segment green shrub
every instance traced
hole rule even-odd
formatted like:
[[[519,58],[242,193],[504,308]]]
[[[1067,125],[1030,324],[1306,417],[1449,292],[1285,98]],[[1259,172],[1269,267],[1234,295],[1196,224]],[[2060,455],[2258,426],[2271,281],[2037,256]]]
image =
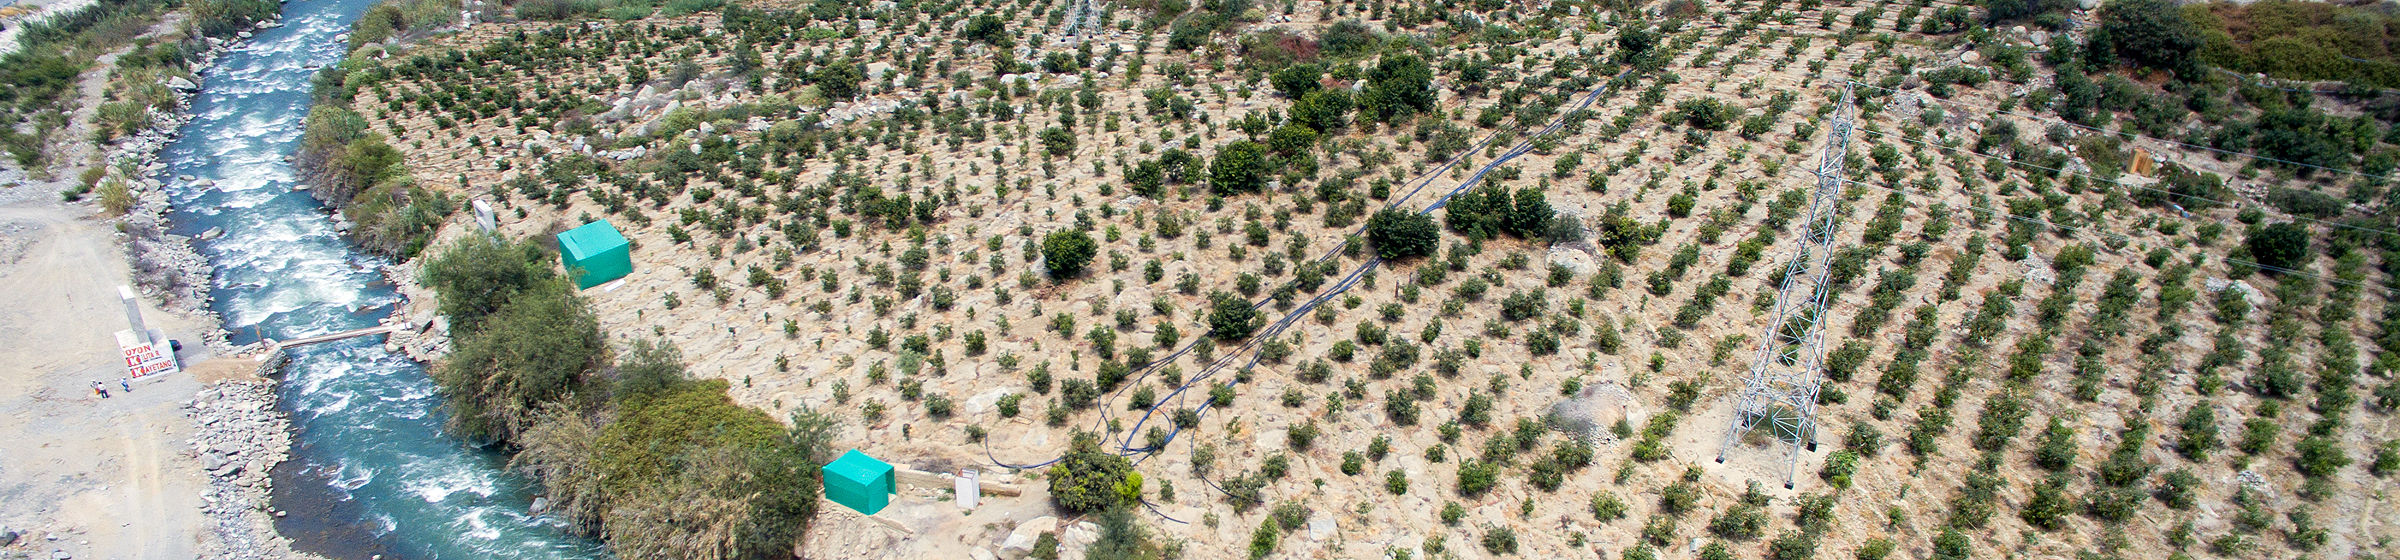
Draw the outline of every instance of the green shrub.
[[[2311,256],[2310,243],[2311,234],[2306,226],[2293,222],[2284,222],[2266,226],[2252,230],[2245,242],[2251,253],[2251,257],[2259,264],[2284,269],[2300,269],[2308,264]]]
[[[1246,140],[1237,140],[1221,148],[1209,165],[1210,184],[1213,192],[1227,195],[1253,193],[1263,190],[1270,171],[1266,146]]]
[[[1435,95],[1432,89],[1432,69],[1423,59],[1412,54],[1397,54],[1383,57],[1368,73],[1362,109],[1373,114],[1382,122],[1396,122],[1419,113],[1433,109],[1435,105]]]
[[[1714,97],[1706,97],[1684,101],[1677,104],[1674,116],[1676,121],[1700,129],[1714,131],[1726,130],[1734,123],[1740,120],[1745,111],[1741,108]]]
[[[1430,216],[1389,209],[1379,211],[1370,218],[1368,226],[1368,240],[1380,258],[1391,260],[1412,258],[1433,254],[1438,247],[1439,233]]]
[[[1076,276],[1089,264],[1097,252],[1097,243],[1087,234],[1079,230],[1060,230],[1049,234],[1042,240],[1041,249],[1044,264],[1053,279],[1064,279]]]
[[[257,23],[275,18],[281,11],[281,4],[273,0],[199,0],[190,5],[190,24],[204,36],[224,38],[231,37],[238,32],[248,30]]]
[[[538,293],[547,290],[565,290],[563,280],[544,249],[530,242],[514,242],[492,235],[470,235],[449,246],[426,261],[420,271],[419,282],[435,291],[439,310],[448,320],[453,331],[473,331],[485,316],[497,311],[520,293]]]
[[[1074,434],[1068,452],[1047,473],[1052,500],[1057,507],[1071,513],[1085,513],[1103,511],[1119,505],[1139,502],[1142,482],[1129,460],[1124,457],[1101,451],[1099,435],[1079,431]]]
[[[1234,295],[1220,291],[1210,294],[1211,305],[1208,319],[1210,337],[1222,340],[1234,340],[1249,336],[1258,326],[1260,318],[1250,302]]]
[[[435,369],[435,379],[451,409],[449,427],[467,438],[509,440],[530,424],[539,405],[560,400],[578,389],[606,356],[606,343],[595,316],[582,300],[559,281],[513,293],[496,310],[457,336],[456,350]]]

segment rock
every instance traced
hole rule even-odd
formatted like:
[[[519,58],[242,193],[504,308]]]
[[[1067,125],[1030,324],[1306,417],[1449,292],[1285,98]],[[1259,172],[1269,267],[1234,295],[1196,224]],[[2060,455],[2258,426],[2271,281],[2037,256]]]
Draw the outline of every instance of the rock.
[[[538,515],[543,513],[548,509],[549,503],[546,497],[535,497],[532,501],[529,507],[529,512]]]
[[[230,459],[224,454],[212,451],[203,456],[203,462],[204,470],[212,472],[218,471],[224,468],[231,463]]]
[[[19,539],[21,535],[16,531],[3,528],[0,528],[0,547],[10,546],[16,543]]]
[[[2204,288],[2212,294],[2222,292],[2229,289],[2241,291],[2241,297],[2254,308],[2261,306],[2265,303],[2264,295],[2245,281],[2223,279],[2225,278],[2210,278],[2204,281]]]
[[[981,547],[977,547],[970,551],[969,556],[971,560],[999,560],[999,557],[993,553]]]
[[[1018,560],[1029,554],[1040,534],[1056,530],[1058,521],[1055,517],[1043,516],[1018,524],[1004,540],[998,552],[1001,558],[1008,560]]]
[[[1307,538],[1313,542],[1323,541],[1335,534],[1337,527],[1336,521],[1320,510],[1311,514],[1307,521]]]
[[[1978,51],[1969,50],[1961,54],[1959,57],[1960,62],[1964,64],[1974,64],[1980,61],[1981,56]]]
[[[188,92],[197,91],[199,88],[198,84],[194,83],[187,79],[179,76],[171,77],[167,82],[168,86],[178,91]]]

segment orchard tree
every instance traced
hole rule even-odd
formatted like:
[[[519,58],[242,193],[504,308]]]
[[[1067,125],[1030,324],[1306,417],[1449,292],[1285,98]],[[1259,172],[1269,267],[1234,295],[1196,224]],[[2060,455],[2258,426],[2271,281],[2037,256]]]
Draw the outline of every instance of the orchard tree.
[[[1220,149],[1210,165],[1210,177],[1213,190],[1221,194],[1235,194],[1254,193],[1263,189],[1268,172],[1267,147],[1255,142],[1242,140],[1233,142]]]
[[[2195,52],[2202,42],[2199,30],[2183,16],[2180,4],[2171,0],[2111,0],[2101,8],[2100,37],[2093,42],[2102,42],[2124,61],[2141,66],[2186,73],[2196,69]],[[2095,44],[2094,49],[2104,46]]]
[[[1223,340],[1233,340],[1248,336],[1256,330],[1257,316],[1256,310],[1250,302],[1226,292],[1218,291],[1211,294],[1211,309],[1208,318],[1210,336]]]
[[[1431,255],[1437,250],[1439,231],[1431,217],[1427,215],[1388,209],[1379,211],[1370,218],[1368,226],[1368,240],[1380,258],[1391,260],[1403,259]]]
[[[1045,266],[1054,279],[1070,278],[1078,274],[1090,263],[1097,251],[1097,243],[1085,232],[1070,229],[1050,233],[1044,239],[1041,246]]]
[[[1056,507],[1071,513],[1087,513],[1107,510],[1116,506],[1140,501],[1142,478],[1127,458],[1100,450],[1100,437],[1089,432],[1077,431],[1072,437],[1070,449],[1048,472],[1049,491]]]
[[[1331,131],[1346,126],[1348,122],[1348,116],[1353,107],[1354,102],[1349,91],[1337,89],[1330,90],[1320,89],[1308,92],[1299,97],[1290,110],[1290,117],[1293,122],[1305,125],[1317,131]]]
[[[814,82],[819,88],[820,92],[829,100],[839,101],[852,99],[857,95],[860,83],[864,80],[863,72],[852,61],[842,60],[831,63],[816,72]]]
[[[1398,54],[1384,57],[1368,74],[1365,105],[1381,121],[1392,122],[1434,108],[1435,97],[1432,87],[1432,70],[1424,60],[1413,54]]]
[[[1040,138],[1046,153],[1052,156],[1066,156],[1071,154],[1075,149],[1077,142],[1074,132],[1066,128],[1060,127],[1050,127],[1040,131]]]
[[[1309,63],[1290,64],[1271,76],[1271,82],[1278,91],[1288,98],[1297,100],[1309,93],[1321,89],[1320,81],[1323,71],[1318,65]]]
[[[1005,20],[996,15],[984,14],[971,18],[962,33],[963,37],[971,41],[984,43],[1005,49],[1013,46],[1013,40],[1008,32]]]
[[[2265,226],[2251,231],[2246,240],[2246,244],[2255,262],[2266,266],[2280,269],[2297,270],[2307,265],[2310,259],[2310,233],[2306,227],[2294,222],[2285,222]]]

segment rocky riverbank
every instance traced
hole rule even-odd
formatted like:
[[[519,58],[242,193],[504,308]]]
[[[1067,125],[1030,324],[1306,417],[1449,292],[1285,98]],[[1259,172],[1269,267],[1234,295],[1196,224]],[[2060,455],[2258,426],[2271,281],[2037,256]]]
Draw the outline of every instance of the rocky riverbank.
[[[286,459],[291,445],[288,421],[277,405],[278,396],[271,381],[230,381],[205,387],[184,407],[196,428],[188,453],[196,457],[209,478],[202,494],[209,519],[209,535],[201,540],[203,558],[303,559],[312,557],[292,551],[290,541],[276,532],[272,521],[284,513],[270,509],[269,493],[273,487],[269,470]],[[262,373],[281,365],[281,355],[262,364]]]

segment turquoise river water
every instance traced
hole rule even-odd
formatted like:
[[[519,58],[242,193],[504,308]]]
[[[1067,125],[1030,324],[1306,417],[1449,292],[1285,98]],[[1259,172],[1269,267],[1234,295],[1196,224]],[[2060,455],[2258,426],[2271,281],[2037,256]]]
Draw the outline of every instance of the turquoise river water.
[[[263,336],[283,339],[371,326],[401,300],[376,269],[387,262],[357,251],[340,238],[326,208],[301,190],[287,158],[295,150],[310,103],[310,79],[317,69],[341,59],[346,44],[339,37],[373,0],[301,0],[285,5],[284,26],[264,30],[203,74],[202,89],[189,108],[194,118],[160,155],[175,206],[177,231],[186,235],[222,227],[224,236],[197,244],[218,270],[214,283],[215,307],[238,344]],[[606,557],[597,543],[567,534],[554,521],[526,514],[535,484],[506,469],[506,457],[443,434],[441,400],[425,368],[381,348],[381,336],[301,348],[284,375],[280,392],[296,433],[292,459],[275,473],[274,507],[291,512],[277,527],[302,549],[335,558],[435,559],[440,558],[555,559]]]

